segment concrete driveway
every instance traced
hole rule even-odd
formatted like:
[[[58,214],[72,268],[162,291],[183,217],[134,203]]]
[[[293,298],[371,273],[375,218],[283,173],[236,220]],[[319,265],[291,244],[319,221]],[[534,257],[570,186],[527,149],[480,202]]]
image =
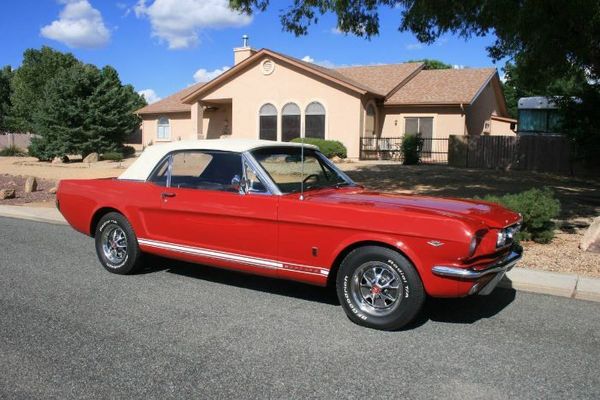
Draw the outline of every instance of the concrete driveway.
[[[103,270],[96,259],[92,240],[66,227],[0,217],[0,398],[255,398],[454,398],[600,398],[600,304],[498,289],[492,296],[453,300],[430,300],[417,324],[402,332],[380,332],[355,326],[345,316],[331,291],[299,284],[256,277],[154,258],[145,272],[134,276],[115,276]]]

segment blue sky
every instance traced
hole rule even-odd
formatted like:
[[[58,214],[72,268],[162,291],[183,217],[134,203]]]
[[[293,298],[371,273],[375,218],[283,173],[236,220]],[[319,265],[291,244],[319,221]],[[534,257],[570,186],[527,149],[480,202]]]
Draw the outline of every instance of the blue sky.
[[[147,97],[164,97],[199,80],[206,80],[233,64],[232,48],[241,45],[241,35],[248,34],[253,48],[269,48],[300,58],[305,58],[326,66],[360,65],[379,63],[396,63],[413,59],[434,58],[456,66],[473,67],[494,66],[485,49],[494,40],[493,36],[466,40],[449,35],[428,46],[419,44],[411,33],[399,33],[400,10],[383,8],[380,12],[381,20],[380,35],[370,40],[343,35],[336,31],[335,19],[331,14],[320,18],[318,25],[310,27],[308,36],[297,38],[291,34],[282,31],[278,14],[289,2],[285,0],[272,0],[270,10],[250,17],[237,15],[226,8],[226,0],[22,0],[0,2],[2,21],[0,25],[0,66],[8,64],[18,68],[24,49],[47,45],[61,51],[70,51],[83,61],[101,66],[110,64],[118,70],[123,82],[132,84],[138,91],[146,90]],[[500,70],[504,63],[494,65]]]

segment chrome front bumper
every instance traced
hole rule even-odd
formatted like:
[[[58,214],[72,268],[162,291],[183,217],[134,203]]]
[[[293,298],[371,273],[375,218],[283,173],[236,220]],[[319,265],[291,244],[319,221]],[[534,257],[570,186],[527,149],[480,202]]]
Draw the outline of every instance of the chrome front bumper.
[[[476,283],[470,290],[469,294],[477,293],[481,295],[486,295],[490,294],[500,281],[507,271],[509,271],[522,257],[522,247],[514,245],[510,252],[501,259],[489,265],[482,269],[463,268],[447,266],[434,266],[431,271],[436,275],[445,277],[458,278],[464,280],[475,280],[490,274],[497,274],[481,288]]]

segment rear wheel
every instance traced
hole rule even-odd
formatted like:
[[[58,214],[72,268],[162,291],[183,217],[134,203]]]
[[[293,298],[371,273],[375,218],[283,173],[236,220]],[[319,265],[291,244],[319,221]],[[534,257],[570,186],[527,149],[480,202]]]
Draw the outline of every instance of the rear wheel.
[[[100,261],[104,268],[113,273],[120,274],[130,274],[135,272],[138,268],[140,264],[141,254],[135,234],[126,218],[122,215],[114,211],[103,216],[98,223],[95,234],[95,244],[97,254]]]
[[[349,253],[341,263],[336,282],[338,298],[349,318],[358,324],[381,330],[397,330],[409,324],[417,315],[421,309],[425,298],[425,294],[421,280],[412,263],[398,252],[387,248],[375,246],[364,246],[356,249]]]

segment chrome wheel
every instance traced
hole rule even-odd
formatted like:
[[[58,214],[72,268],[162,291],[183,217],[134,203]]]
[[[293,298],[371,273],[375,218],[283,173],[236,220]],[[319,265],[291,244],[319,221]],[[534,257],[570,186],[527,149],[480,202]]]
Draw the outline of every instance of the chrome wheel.
[[[353,299],[362,311],[372,315],[383,316],[390,314],[397,308],[401,301],[403,293],[403,287],[400,276],[391,266],[379,261],[374,261],[363,264],[355,270],[352,276],[350,288]]]
[[[125,232],[118,226],[112,226],[102,232],[102,239],[101,237],[102,248],[104,255],[109,262],[117,266],[125,261],[127,256],[127,238]]]

